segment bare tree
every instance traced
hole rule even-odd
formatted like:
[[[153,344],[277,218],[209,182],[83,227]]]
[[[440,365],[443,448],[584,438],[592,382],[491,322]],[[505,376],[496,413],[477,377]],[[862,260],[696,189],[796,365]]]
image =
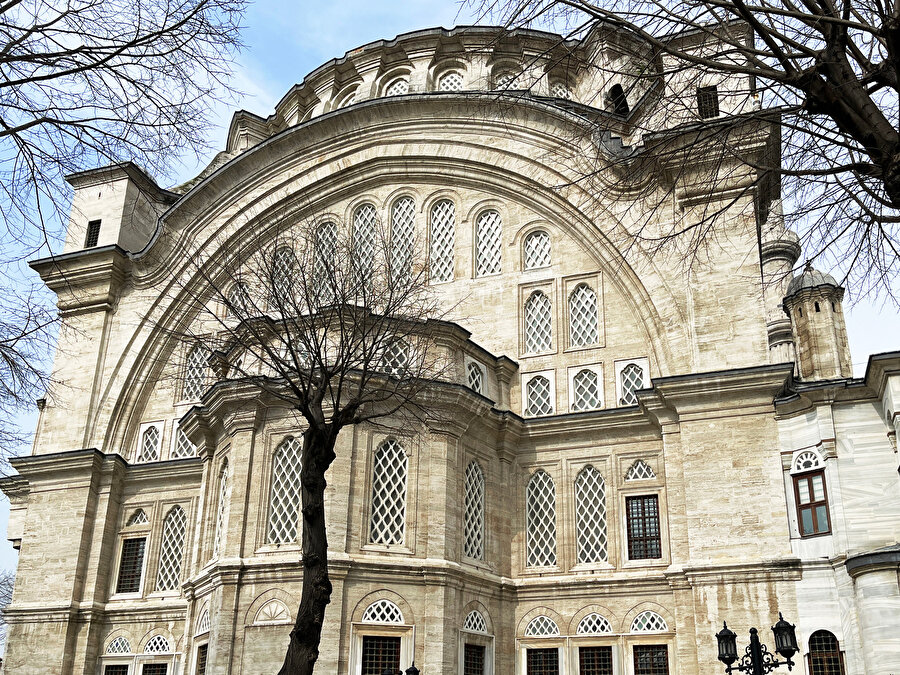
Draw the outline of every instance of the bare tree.
[[[723,161],[741,161],[755,176],[747,190],[763,191],[767,182],[770,199],[777,198],[779,184],[785,195],[785,217],[800,233],[808,259],[823,257],[860,291],[884,292],[897,301],[895,284],[900,263],[898,222],[900,218],[900,141],[898,101],[900,83],[900,6],[875,0],[836,2],[829,0],[779,0],[750,3],[739,0],[469,0],[483,14],[513,27],[544,25],[565,29],[573,36],[604,41],[616,52],[629,58],[594,63],[594,68],[621,68],[625,62],[645,64],[618,75],[623,86],[599,103],[628,124],[628,137],[647,136],[630,149],[629,162],[640,156],[652,163],[657,152],[671,153],[671,146],[657,144],[660,119],[681,121],[667,131],[687,133],[704,118],[706,138],[721,147]],[[766,156],[741,145],[750,123],[774,125],[780,128],[780,146]],[[710,234],[706,220],[649,235],[662,242],[688,235],[694,246]],[[634,115],[635,102],[658,85],[654,116]],[[698,86],[728,80],[727,91],[719,91],[723,104],[722,117],[713,90],[698,91]],[[764,199],[760,211],[765,220],[767,204]]]
[[[15,572],[8,570],[2,570],[0,573],[0,653],[2,653],[2,648],[6,641],[8,631],[6,617],[6,608],[11,604],[15,580]]]

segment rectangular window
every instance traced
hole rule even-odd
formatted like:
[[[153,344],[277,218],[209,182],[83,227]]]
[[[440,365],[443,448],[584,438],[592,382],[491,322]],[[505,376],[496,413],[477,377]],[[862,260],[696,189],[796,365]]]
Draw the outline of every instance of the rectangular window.
[[[128,671],[129,667],[127,664],[111,664],[105,666],[103,671],[104,675],[128,675]]]
[[[464,675],[484,675],[485,649],[484,645],[477,645],[466,643],[464,647]]]
[[[658,497],[654,495],[626,497],[627,532],[628,540],[628,555],[630,560],[643,559],[658,559],[662,557],[660,528],[658,506]]]
[[[144,664],[141,671],[142,675],[167,675],[168,669],[168,663],[150,663],[148,664]]]
[[[590,647],[579,647],[579,675],[613,675],[612,656],[612,646],[590,646]]]
[[[718,94],[716,85],[697,88],[697,97],[698,111],[699,115],[702,119],[706,119],[718,117],[720,113],[719,108]]]
[[[116,593],[136,593],[140,592],[146,537],[125,539],[123,543],[116,589]]]
[[[635,645],[633,649],[634,659],[634,671],[635,675],[668,675],[669,671],[668,664],[667,645]]]
[[[400,671],[400,660],[401,638],[397,637],[373,636],[364,636],[362,648],[362,675],[382,675],[387,670],[393,673]]]
[[[196,675],[205,675],[206,671],[207,661],[208,644],[204,644],[199,646],[197,650]]]
[[[559,650],[556,648],[546,648],[544,649],[528,649],[526,661],[527,665],[527,675],[559,675]]]
[[[89,248],[97,246],[101,224],[101,220],[95,220],[88,223],[85,244],[85,248]]]
[[[817,471],[812,473],[793,477],[801,537],[829,533],[830,527],[824,471]]]

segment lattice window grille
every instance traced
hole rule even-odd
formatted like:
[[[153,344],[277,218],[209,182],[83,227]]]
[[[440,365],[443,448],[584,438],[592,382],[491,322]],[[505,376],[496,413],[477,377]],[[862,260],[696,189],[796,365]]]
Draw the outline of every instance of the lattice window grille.
[[[391,262],[394,274],[404,277],[409,275],[412,263],[414,238],[415,234],[415,201],[409,197],[402,197],[394,202],[391,209]]]
[[[394,624],[403,624],[404,620],[400,608],[394,603],[389,600],[381,599],[371,604],[365,611],[362,618],[362,622],[367,623]]]
[[[293,277],[296,264],[296,258],[293,251],[288,247],[281,247],[274,251],[271,268],[271,278],[272,304],[277,307],[282,306],[289,309],[289,298],[291,294]]]
[[[601,474],[595,467],[588,465],[579,472],[575,482],[575,499],[578,563],[606,562],[608,553],[607,522],[605,499],[605,482]]]
[[[567,99],[571,99],[571,93],[568,87],[565,83],[560,81],[555,81],[557,82],[552,83],[550,92],[552,97]]]
[[[201,635],[210,631],[210,616],[208,608],[204,608],[199,617],[197,622],[195,635]]]
[[[112,640],[108,645],[105,652],[107,654],[131,654],[131,647],[129,641],[123,636],[119,636]]]
[[[597,297],[592,288],[586,284],[579,284],[570,295],[569,300],[570,342],[572,346],[596,345],[599,341]]]
[[[498,75],[496,78],[496,89],[514,89],[518,88],[519,73],[508,71]]]
[[[157,577],[156,589],[159,591],[174,590],[179,588],[186,528],[186,516],[184,511],[181,507],[176,505],[170,511],[164,520],[161,549]]]
[[[581,635],[592,635],[612,632],[611,625],[607,619],[598,613],[590,613],[580,621],[576,630],[576,634]]]
[[[470,361],[467,365],[467,383],[470,388],[477,393],[483,393],[484,385],[484,373],[480,365]]]
[[[383,544],[387,545],[402,544],[404,539],[408,462],[408,458],[403,447],[395,439],[388,439],[380,444],[374,455],[374,463],[372,497],[372,510],[370,524],[370,543]]]
[[[253,623],[258,624],[267,624],[286,623],[290,622],[290,615],[288,610],[284,603],[276,599],[272,599],[260,608]]]
[[[213,553],[213,557],[218,557],[222,545],[224,541],[225,531],[225,522],[227,514],[227,508],[228,466],[226,462],[220,473],[217,516],[214,538]]]
[[[631,624],[631,633],[642,633],[663,632],[668,631],[668,626],[664,619],[657,613],[649,610],[646,610],[637,615]]]
[[[531,233],[526,238],[523,245],[524,251],[524,268],[527,270],[549,267],[551,264],[551,247],[549,234],[546,231],[540,230]]]
[[[589,369],[583,369],[574,376],[572,381],[573,387],[573,396],[572,411],[579,411],[592,410],[600,407],[600,398],[599,377],[597,373]]]
[[[375,207],[370,204],[363,204],[356,210],[354,218],[354,255],[358,273],[362,280],[368,280],[374,264],[376,250],[377,216]]]
[[[159,452],[160,436],[160,432],[158,427],[154,425],[146,428],[143,433],[141,441],[141,445],[138,462],[147,462],[159,460],[160,456]]]
[[[793,470],[796,472],[802,472],[823,468],[823,463],[821,458],[815,451],[807,450],[799,453],[795,459],[793,465]]]
[[[525,332],[525,353],[536,353],[549,351],[552,347],[552,318],[551,303],[547,295],[540,291],[534,291],[526,301],[524,314]]]
[[[477,610],[471,610],[466,617],[463,626],[463,630],[473,632],[487,634],[488,632],[485,617]]]
[[[185,374],[183,393],[183,400],[197,400],[201,398],[205,387],[207,364],[207,355],[204,349],[199,345],[195,345],[189,352],[186,359]]]
[[[527,405],[525,413],[529,416],[540,416],[552,414],[553,412],[552,392],[549,379],[543,376],[537,376],[530,379],[526,386],[526,397]]]
[[[247,316],[249,309],[251,305],[249,293],[246,286],[243,282],[237,281],[230,288],[227,296],[228,314],[239,318]]]
[[[476,276],[485,276],[501,273],[501,247],[502,223],[500,214],[494,210],[489,210],[481,213],[478,218],[476,225]]]
[[[358,93],[355,89],[354,91],[346,95],[340,102],[337,107],[339,109],[347,107],[355,103],[357,99],[357,93]]]
[[[636,391],[644,387],[644,373],[642,368],[636,364],[632,363],[625,366],[621,372],[621,392],[620,405],[637,405],[637,400]]]
[[[484,513],[485,481],[483,472],[477,462],[473,461],[469,463],[465,473],[465,487],[464,552],[467,557],[478,560],[484,560]]]
[[[540,615],[531,620],[527,625],[524,634],[529,637],[550,637],[559,636],[560,632],[557,623],[550,618],[544,615]]]
[[[410,347],[404,340],[396,339],[386,345],[381,361],[381,368],[384,373],[394,377],[403,377],[407,372],[410,365]]]
[[[455,204],[449,200],[440,200],[433,205],[431,209],[430,269],[430,280],[438,282],[449,281],[453,278],[455,239]]]
[[[333,285],[335,272],[333,262],[338,243],[337,225],[332,221],[322,222],[316,229],[315,256],[316,273],[322,284],[320,294],[320,299],[323,304],[328,304],[333,301],[334,292]]]
[[[550,566],[557,564],[556,544],[555,486],[551,477],[545,472],[540,470],[533,475],[528,485],[526,495],[526,544],[527,550],[526,563],[528,567]]]
[[[161,635],[156,635],[148,642],[143,652],[147,654],[156,653],[167,653],[170,651],[168,639]]]
[[[460,91],[463,87],[463,79],[462,74],[456,71],[452,71],[445,73],[439,78],[438,87],[439,91]]]
[[[626,473],[625,480],[628,481],[651,479],[657,478],[653,470],[644,460],[636,460],[630,467]]]
[[[298,533],[299,513],[301,494],[301,486],[300,482],[302,443],[300,439],[289,437],[280,443],[273,457],[272,484],[270,496],[270,510],[268,536],[268,543],[277,543],[296,542]]]
[[[409,80],[402,77],[392,80],[385,89],[385,96],[390,96],[403,95],[409,93]]]
[[[131,515],[126,523],[126,527],[131,526],[143,524],[147,524],[149,520],[146,514],[143,509],[138,509]]]
[[[175,443],[172,452],[172,458],[178,459],[176,458],[192,457],[196,455],[196,447],[189,439],[182,429],[176,426],[175,437]]]

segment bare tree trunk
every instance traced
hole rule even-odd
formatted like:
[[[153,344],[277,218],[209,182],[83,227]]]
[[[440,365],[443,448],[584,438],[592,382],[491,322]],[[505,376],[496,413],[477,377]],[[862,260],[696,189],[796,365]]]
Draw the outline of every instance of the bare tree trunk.
[[[319,654],[318,650],[326,606],[330,603],[332,588],[327,567],[327,541],[324,504],[325,472],[335,458],[334,447],[336,438],[331,425],[324,424],[315,427],[311,426],[303,435],[301,482],[303,524],[302,535],[303,581],[301,601],[284,663],[278,675],[311,675]]]

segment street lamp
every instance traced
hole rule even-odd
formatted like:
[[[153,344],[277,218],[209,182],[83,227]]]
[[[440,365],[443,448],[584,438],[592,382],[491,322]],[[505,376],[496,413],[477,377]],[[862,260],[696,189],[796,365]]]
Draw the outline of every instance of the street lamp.
[[[723,629],[716,634],[718,645],[718,659],[726,665],[726,673],[730,675],[734,670],[752,675],[764,675],[785,663],[791,671],[794,664],[791,658],[798,650],[795,632],[795,626],[784,620],[779,612],[779,621],[772,627],[776,651],[785,661],[778,661],[759,640],[757,628],[750,628],[750,644],[746,647],[744,655],[738,659],[736,636],[723,621]],[[738,660],[738,665],[732,665]]]

